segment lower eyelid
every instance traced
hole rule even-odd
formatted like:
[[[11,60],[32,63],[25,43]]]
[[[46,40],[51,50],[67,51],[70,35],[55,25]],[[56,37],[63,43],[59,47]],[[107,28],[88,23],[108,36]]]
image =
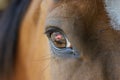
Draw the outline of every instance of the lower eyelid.
[[[67,58],[65,57],[70,58],[80,58],[80,54],[73,50],[74,49],[68,48],[62,49],[58,49],[54,48],[51,44],[51,49],[54,55],[61,57],[63,57]]]

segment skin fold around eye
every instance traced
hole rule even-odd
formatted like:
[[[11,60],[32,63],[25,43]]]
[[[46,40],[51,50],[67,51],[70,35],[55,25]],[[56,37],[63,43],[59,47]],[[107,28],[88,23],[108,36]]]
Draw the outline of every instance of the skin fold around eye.
[[[80,56],[80,55],[76,49],[75,51],[75,47],[74,49],[67,37],[63,30],[59,29],[61,28],[53,27],[47,27],[46,30],[45,34],[46,34],[48,38],[50,43],[50,47],[52,51],[55,56],[63,57],[74,58],[79,58]]]

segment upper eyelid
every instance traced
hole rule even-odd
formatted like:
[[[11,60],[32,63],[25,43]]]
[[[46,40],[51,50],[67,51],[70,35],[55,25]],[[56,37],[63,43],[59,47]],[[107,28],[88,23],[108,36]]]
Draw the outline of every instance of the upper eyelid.
[[[45,34],[47,34],[47,33],[56,31],[65,32],[63,30],[57,27],[53,26],[48,26],[50,27],[46,27],[45,30]]]

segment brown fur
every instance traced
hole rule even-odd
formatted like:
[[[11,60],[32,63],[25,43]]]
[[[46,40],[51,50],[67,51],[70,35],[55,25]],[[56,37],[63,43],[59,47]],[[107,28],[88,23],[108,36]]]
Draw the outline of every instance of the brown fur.
[[[25,17],[21,26],[20,33],[17,59],[16,64],[16,79],[14,80],[50,80],[51,76],[52,78],[51,80],[120,80],[120,48],[120,35],[119,31],[116,31],[112,29],[110,23],[109,25],[110,20],[105,10],[105,6],[103,0],[62,0],[58,1],[50,0],[43,0],[42,2],[39,0],[33,0]],[[49,57],[50,55],[49,47],[48,45],[48,41],[44,33],[46,25],[47,26],[55,26],[60,28],[65,32],[71,43],[71,44],[75,46],[81,55],[80,59],[68,59],[55,57]],[[61,21],[61,23],[56,23],[53,21]],[[52,74],[53,75],[50,75],[50,70]],[[54,23],[50,23],[51,20]],[[51,61],[49,61],[50,59],[51,58]]]

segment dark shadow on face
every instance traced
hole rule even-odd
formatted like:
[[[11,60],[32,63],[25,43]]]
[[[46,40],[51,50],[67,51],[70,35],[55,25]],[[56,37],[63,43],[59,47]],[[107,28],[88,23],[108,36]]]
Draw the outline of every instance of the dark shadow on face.
[[[119,31],[116,31],[112,29],[110,24],[110,20],[107,14],[105,9],[104,2],[101,0],[73,0],[67,1],[65,0],[65,3],[64,1],[60,3],[60,5],[52,9],[48,14],[46,23],[46,27],[51,27],[53,26],[63,30],[64,34],[65,34],[72,45],[77,50],[80,55],[80,58],[68,58],[60,57],[56,55],[54,55],[51,61],[51,66],[52,70],[53,80],[120,80],[120,61],[119,63],[120,57],[120,44],[119,39],[120,41],[120,36]]]

